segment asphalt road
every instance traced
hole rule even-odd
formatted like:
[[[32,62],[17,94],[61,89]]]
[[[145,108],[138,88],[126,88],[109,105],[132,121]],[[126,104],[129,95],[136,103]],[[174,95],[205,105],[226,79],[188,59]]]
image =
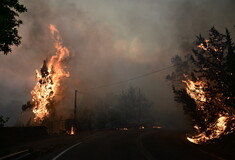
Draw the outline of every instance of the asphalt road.
[[[41,159],[66,160],[151,160],[155,159],[160,160],[164,159],[165,160],[208,160],[221,159],[210,153],[201,150],[186,140],[183,133],[178,132],[174,131],[167,131],[160,129],[156,129],[154,130],[140,130],[118,131],[111,131],[98,133],[83,140],[75,142],[69,146],[58,151],[51,153],[40,158]]]

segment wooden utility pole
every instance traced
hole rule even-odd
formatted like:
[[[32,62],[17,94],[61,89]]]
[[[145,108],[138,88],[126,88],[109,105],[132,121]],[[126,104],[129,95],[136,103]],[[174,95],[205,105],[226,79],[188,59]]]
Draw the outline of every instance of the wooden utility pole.
[[[75,101],[74,106],[74,122],[76,122],[76,116],[77,102],[77,90],[75,90],[75,99],[74,103]]]
[[[141,102],[142,98],[141,100],[142,96],[141,98],[140,88],[139,87],[138,94],[139,95],[138,99],[139,103],[138,101],[139,112],[139,116],[138,114],[139,118],[138,119],[140,125],[141,123]]]

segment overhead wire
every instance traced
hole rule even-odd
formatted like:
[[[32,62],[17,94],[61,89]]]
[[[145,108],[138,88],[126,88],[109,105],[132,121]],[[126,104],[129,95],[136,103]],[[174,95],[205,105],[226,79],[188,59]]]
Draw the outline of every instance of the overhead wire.
[[[92,90],[102,88],[113,86],[117,85],[131,81],[142,78],[148,76],[153,75],[151,74],[155,74],[162,71],[167,70],[176,66],[180,64],[174,64],[176,65],[167,66],[169,67],[162,68],[158,70],[153,71],[148,73],[143,74],[127,79],[119,81],[106,84],[90,88],[85,89],[88,90]]]

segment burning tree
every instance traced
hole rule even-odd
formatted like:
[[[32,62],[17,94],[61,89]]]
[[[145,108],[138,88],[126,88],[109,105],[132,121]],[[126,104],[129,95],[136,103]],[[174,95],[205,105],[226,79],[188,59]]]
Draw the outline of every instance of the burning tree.
[[[207,39],[200,35],[197,38],[195,42],[196,46],[192,51],[192,53],[189,53],[183,58],[179,56],[175,56],[172,60],[172,62],[176,67],[175,71],[166,78],[172,82],[172,86],[176,101],[183,104],[183,108],[186,114],[190,116],[197,135],[186,138],[190,141],[197,144],[215,139],[232,132],[235,128],[235,79],[235,47],[233,43],[229,32],[226,28],[226,34],[219,33],[213,26],[209,31],[209,37]]]
[[[56,100],[56,95],[58,98],[59,90],[61,87],[61,80],[64,78],[69,77],[69,73],[65,71],[64,61],[69,55],[69,51],[66,47],[62,46],[62,40],[57,29],[54,25],[50,25],[50,30],[53,37],[55,41],[54,45],[56,50],[56,53],[47,61],[45,60],[40,71],[36,70],[36,79],[37,81],[35,86],[33,90],[31,91],[32,99],[22,106],[23,111],[24,110],[28,109],[32,109],[35,116],[34,121],[39,123],[43,121],[45,117],[48,117],[53,111],[53,104],[54,104]]]

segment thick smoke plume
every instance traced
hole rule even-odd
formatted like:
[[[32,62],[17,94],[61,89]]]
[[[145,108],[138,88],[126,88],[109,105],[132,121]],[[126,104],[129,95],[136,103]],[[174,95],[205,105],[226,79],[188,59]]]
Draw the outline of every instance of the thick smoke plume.
[[[64,99],[58,106],[58,112],[65,117],[71,116],[73,109],[73,105],[74,89],[96,96],[103,97],[110,93],[118,94],[124,89],[128,88],[130,85],[140,87],[149,99],[154,102],[154,107],[156,114],[156,118],[164,121],[170,125],[181,127],[185,127],[185,119],[181,110],[175,106],[171,89],[165,81],[165,76],[171,72],[166,71],[141,79],[127,83],[121,85],[93,90],[87,89],[101,85],[126,79],[133,77],[137,75],[169,66],[171,57],[176,54],[188,52],[191,48],[193,41],[198,33],[205,33],[214,24],[220,31],[226,27],[233,30],[234,10],[234,1],[230,0],[225,1],[217,0],[200,1],[186,0],[156,0],[138,1],[133,0],[127,1],[103,0],[97,1],[85,0],[67,0],[69,1],[56,0],[48,1],[44,0],[36,1],[23,1],[29,11],[22,16],[24,24],[21,28],[20,33],[22,37],[22,45],[18,48],[13,49],[14,54],[0,58],[1,89],[0,106],[1,114],[5,115],[10,117],[9,125],[14,125],[19,118],[23,120],[25,116],[20,117],[21,107],[30,97],[30,92],[34,85],[34,77],[35,69],[39,68],[45,58],[50,58],[53,54],[53,41],[48,30],[48,24],[55,24],[60,31],[65,45],[71,50],[71,59],[69,71],[71,76],[64,84],[67,88]],[[79,100],[87,96],[83,94],[78,94]],[[19,117],[15,120],[13,117]]]

